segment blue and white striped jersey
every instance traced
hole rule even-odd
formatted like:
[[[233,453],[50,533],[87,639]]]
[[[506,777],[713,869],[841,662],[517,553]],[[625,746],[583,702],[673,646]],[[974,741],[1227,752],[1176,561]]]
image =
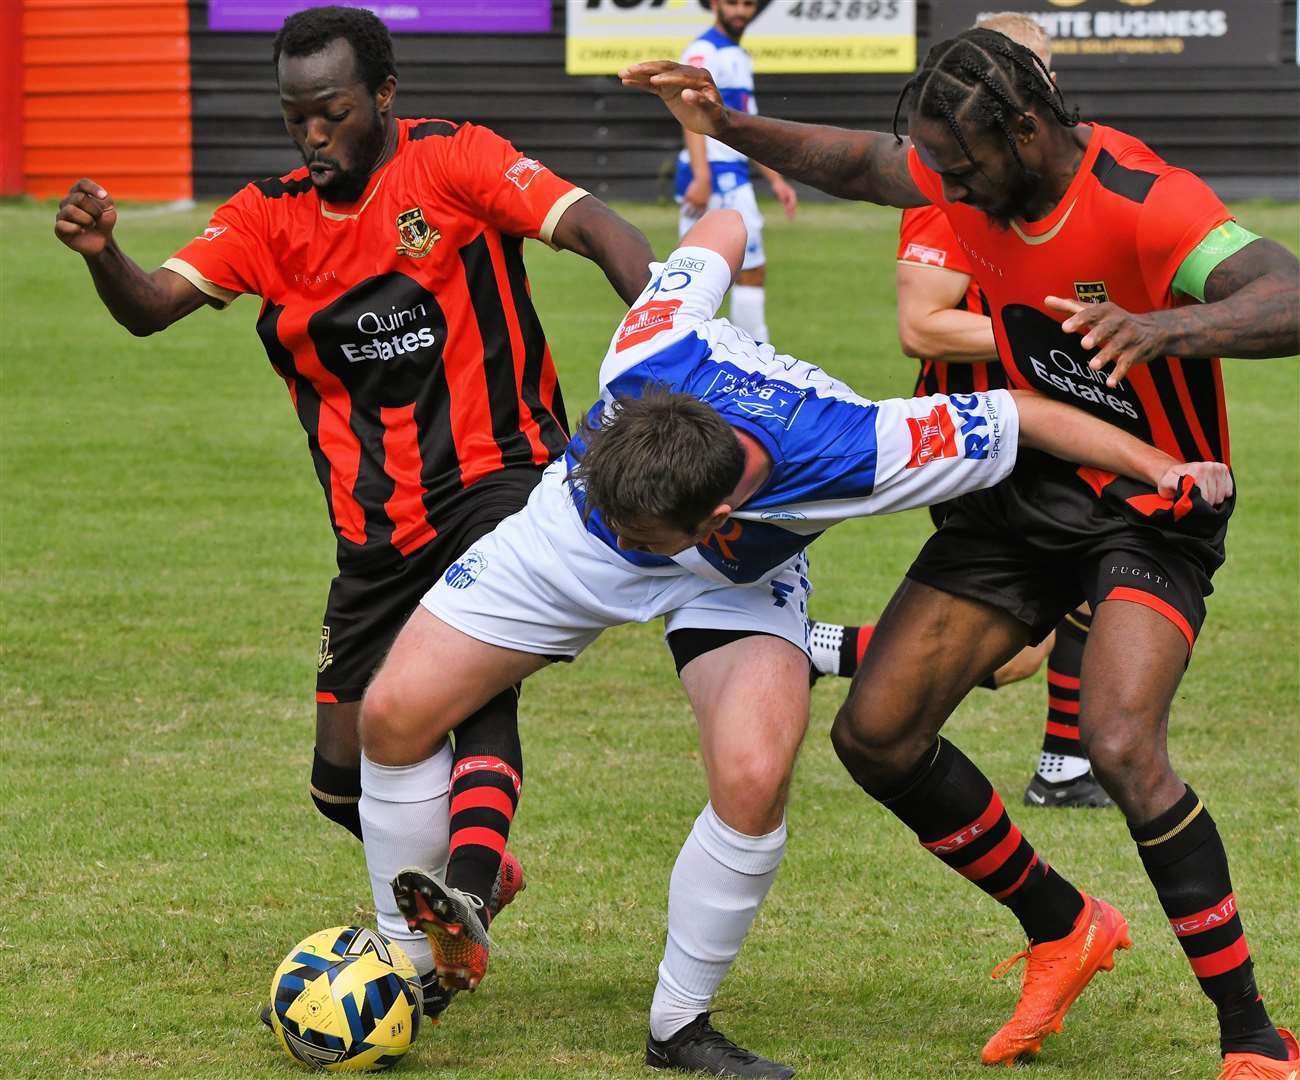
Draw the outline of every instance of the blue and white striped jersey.
[[[600,369],[601,398],[588,413],[594,422],[614,397],[637,397],[647,385],[662,385],[696,395],[761,444],[773,460],[771,474],[757,492],[707,541],[672,558],[619,549],[614,535],[595,512],[586,527],[617,556],[650,573],[692,572],[713,580],[736,583],[760,582],[832,525],[843,520],[928,505],[995,484],[1010,473],[1016,457],[1018,411],[1007,391],[872,402],[819,368],[759,343],[725,319],[713,318],[732,278],[726,259],[708,248],[680,247],[663,264],[651,264],[652,280],[618,327]],[[570,468],[583,453],[580,435],[565,451]],[[580,484],[569,482],[578,509],[584,506]]]
[[[714,25],[684,50],[680,63],[708,69],[719,90],[725,105],[738,111],[754,114],[758,112],[754,92],[753,63],[749,53]],[[726,192],[750,182],[749,159],[742,153],[711,137],[706,137],[706,149],[712,175],[712,191]],[[678,196],[683,194],[692,177],[689,156],[684,148],[679,155],[674,189]]]

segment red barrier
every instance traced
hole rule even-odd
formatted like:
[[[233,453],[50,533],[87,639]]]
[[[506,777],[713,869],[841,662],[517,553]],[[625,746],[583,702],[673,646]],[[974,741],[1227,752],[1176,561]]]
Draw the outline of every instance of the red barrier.
[[[17,195],[23,192],[22,142],[23,136],[23,97],[22,80],[23,42],[21,9],[14,3],[2,3],[0,7],[0,195]]]
[[[60,196],[78,177],[87,176],[104,185],[118,199],[169,201],[192,196],[192,172],[188,14],[186,0],[22,0],[21,35],[0,34],[19,43],[21,62],[3,65],[21,71],[22,189],[33,196]],[[5,13],[20,6],[12,0],[0,0]]]

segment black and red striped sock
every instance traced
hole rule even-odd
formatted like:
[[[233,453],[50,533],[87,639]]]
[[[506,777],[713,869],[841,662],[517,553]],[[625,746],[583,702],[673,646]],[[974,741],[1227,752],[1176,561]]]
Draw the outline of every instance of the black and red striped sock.
[[[1174,806],[1147,824],[1129,826],[1140,856],[1162,906],[1204,993],[1213,1001],[1218,1011],[1222,1052],[1257,1053],[1284,1060],[1288,1051],[1270,1020],[1255,985],[1253,967],[1232,888],[1227,858],[1214,820],[1190,787]]]
[[[523,763],[517,723],[518,691],[512,687],[462,723],[456,730],[450,793],[449,850],[447,884],[484,900],[485,921],[491,916],[487,909],[522,788]]]
[[[915,832],[923,846],[1014,913],[1031,941],[1054,940],[1069,934],[1085,902],[1077,889],[1043,862],[1006,813],[1000,798],[981,771],[952,744],[940,738],[895,795],[877,799]]]
[[[1065,615],[1056,629],[1055,641],[1047,662],[1048,706],[1042,749],[1043,758],[1051,756],[1085,757],[1080,744],[1079,724],[1080,680],[1083,655],[1092,616],[1082,609]],[[1058,777],[1045,775],[1045,779],[1061,779]]]

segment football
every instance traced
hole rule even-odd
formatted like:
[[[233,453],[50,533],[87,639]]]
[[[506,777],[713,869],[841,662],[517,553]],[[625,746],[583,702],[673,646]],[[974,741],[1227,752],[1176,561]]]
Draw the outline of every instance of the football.
[[[276,969],[271,986],[270,1024],[281,1045],[291,1057],[314,1068],[334,1072],[383,1070],[397,1062],[410,1048],[418,1034],[422,1005],[420,981],[410,960],[398,946],[374,930],[355,927],[336,927],[315,932],[293,948]]]

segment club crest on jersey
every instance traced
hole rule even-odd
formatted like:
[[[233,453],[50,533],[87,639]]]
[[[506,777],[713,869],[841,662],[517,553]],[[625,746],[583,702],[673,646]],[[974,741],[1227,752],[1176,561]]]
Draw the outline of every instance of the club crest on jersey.
[[[441,238],[439,230],[429,225],[425,219],[421,208],[416,207],[400,213],[395,220],[400,242],[396,249],[397,254],[420,258],[424,257]]]
[[[474,584],[487,566],[487,559],[476,551],[469,551],[448,569],[445,575],[445,582],[449,587],[457,589],[465,589]]]
[[[1093,281],[1091,282],[1075,282],[1074,287],[1078,301],[1082,303],[1100,304],[1108,302],[1108,294],[1104,281]]]
[[[334,657],[330,649],[330,638],[331,630],[328,625],[322,625],[318,656],[318,673],[323,673],[333,662]]]

